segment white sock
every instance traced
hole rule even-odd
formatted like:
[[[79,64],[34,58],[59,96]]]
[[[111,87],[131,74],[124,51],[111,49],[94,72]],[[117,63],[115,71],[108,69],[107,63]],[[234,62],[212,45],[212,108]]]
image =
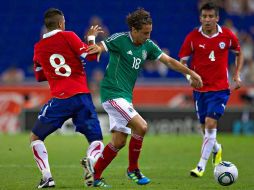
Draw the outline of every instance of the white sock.
[[[204,171],[208,160],[207,159],[203,159],[201,156],[199,163],[198,162],[198,166],[202,168],[203,172]]]
[[[217,153],[221,146],[221,143],[220,145],[216,139],[213,149],[213,152]],[[203,138],[204,141],[205,136],[202,132]]]
[[[48,154],[45,146],[43,142],[44,141],[38,140],[34,141],[31,144],[32,149],[35,161],[36,161],[38,167],[42,174],[44,180],[49,178],[52,177],[48,160]]]
[[[100,157],[102,153],[104,148],[104,144],[100,141],[93,141],[88,148],[87,152],[87,156],[90,160],[92,163],[93,166],[97,161],[99,157]]]
[[[202,146],[201,153],[201,158],[198,164],[198,166],[202,168],[204,170],[205,170],[206,164],[213,149],[214,145],[216,141],[216,139],[217,129],[205,129],[205,134]]]
[[[216,139],[213,149],[213,152],[217,153],[221,146],[217,141]]]

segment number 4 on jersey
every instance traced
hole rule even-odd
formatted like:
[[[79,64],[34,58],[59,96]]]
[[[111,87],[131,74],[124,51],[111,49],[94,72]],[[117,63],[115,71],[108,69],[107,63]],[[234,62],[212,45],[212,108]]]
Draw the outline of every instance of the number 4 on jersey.
[[[209,59],[212,61],[215,61],[215,55],[213,50],[212,50],[209,55]]]

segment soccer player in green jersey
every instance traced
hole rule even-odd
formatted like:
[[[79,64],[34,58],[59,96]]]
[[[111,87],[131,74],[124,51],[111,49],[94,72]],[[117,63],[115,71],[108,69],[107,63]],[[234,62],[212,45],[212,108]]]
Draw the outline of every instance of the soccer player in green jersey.
[[[146,59],[147,60],[156,60],[158,59],[169,67],[181,73],[190,75],[191,80],[195,81],[196,87],[199,88],[203,85],[200,76],[193,71],[189,69],[176,60],[167,55],[149,38],[152,30],[152,19],[149,12],[148,12],[142,8],[139,8],[127,16],[127,23],[130,30],[129,32],[117,33],[109,37],[98,45],[90,46],[90,54],[95,53],[100,53],[105,50],[111,54],[104,78],[101,83],[101,95],[102,105],[106,112],[108,113],[110,122],[110,130],[112,133],[112,138],[110,143],[105,148],[101,156],[96,163],[94,167],[94,181],[93,185],[96,187],[109,187],[101,177],[103,171],[116,156],[119,150],[125,146],[127,140],[127,136],[131,133],[131,138],[129,144],[129,165],[127,169],[127,176],[133,181],[139,185],[144,185],[149,183],[150,179],[142,174],[139,168],[138,161],[142,146],[143,140],[148,128],[146,121],[142,118],[134,108],[132,104],[133,90],[139,72]]]

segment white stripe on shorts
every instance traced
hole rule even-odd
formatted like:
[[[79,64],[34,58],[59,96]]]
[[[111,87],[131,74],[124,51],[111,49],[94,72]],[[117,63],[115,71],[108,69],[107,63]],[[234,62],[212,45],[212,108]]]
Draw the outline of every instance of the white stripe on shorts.
[[[109,117],[110,127],[110,131],[117,131],[122,132],[127,134],[131,134],[131,128],[127,127],[128,124],[131,120],[134,117],[138,114],[136,110],[133,107],[133,105],[123,98],[118,98],[110,100],[107,101],[102,103],[102,105],[105,111],[108,113]]]
[[[112,106],[113,107],[125,118],[128,122],[132,119],[131,118],[128,114],[129,113],[127,113],[118,105],[116,101],[112,100],[109,100],[109,102]]]

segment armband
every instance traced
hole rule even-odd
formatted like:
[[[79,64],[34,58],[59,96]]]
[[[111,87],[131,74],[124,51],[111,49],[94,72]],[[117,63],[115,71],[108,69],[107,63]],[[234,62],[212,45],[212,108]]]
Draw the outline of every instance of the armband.
[[[95,36],[93,35],[89,35],[87,38],[88,44],[91,40],[94,44],[95,42]]]
[[[191,78],[192,77],[188,74],[186,74],[186,78],[189,82]]]

